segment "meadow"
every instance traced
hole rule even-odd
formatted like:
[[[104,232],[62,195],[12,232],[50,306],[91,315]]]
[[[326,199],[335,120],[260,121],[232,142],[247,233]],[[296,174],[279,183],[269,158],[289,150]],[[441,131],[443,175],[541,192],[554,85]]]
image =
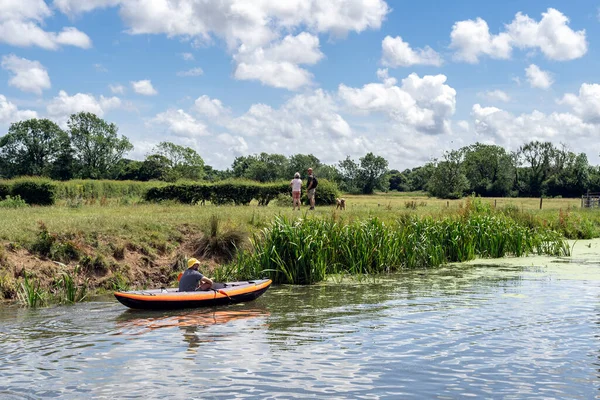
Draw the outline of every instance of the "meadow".
[[[541,211],[539,198],[466,198],[448,201],[431,198],[422,193],[384,193],[368,196],[345,195],[347,210],[336,210],[335,206],[321,206],[311,212],[306,205],[299,211],[275,201],[264,207],[254,202],[246,206],[186,205],[170,201],[157,203],[145,202],[136,188],[123,189],[87,196],[79,188],[79,196],[61,196],[53,206],[0,207],[0,291],[6,298],[16,298],[18,293],[25,291],[24,281],[39,283],[40,291],[61,292],[67,276],[76,285],[103,290],[152,287],[162,284],[175,285],[177,273],[184,268],[186,258],[195,255],[205,255],[203,268],[219,279],[238,279],[269,275],[278,282],[313,283],[333,274],[369,275],[407,268],[430,267],[453,261],[464,261],[477,257],[535,254],[568,254],[563,238],[588,238],[600,236],[600,211],[580,208],[581,199],[544,199]],[[310,243],[305,254],[286,247],[288,243]],[[231,247],[223,252],[206,253],[203,247]],[[274,242],[279,251],[267,254],[263,246]],[[317,252],[318,260],[305,256]],[[487,241],[479,240],[484,232]],[[322,241],[312,240],[320,234]],[[414,249],[410,255],[404,248]],[[346,251],[337,251],[345,244]]]

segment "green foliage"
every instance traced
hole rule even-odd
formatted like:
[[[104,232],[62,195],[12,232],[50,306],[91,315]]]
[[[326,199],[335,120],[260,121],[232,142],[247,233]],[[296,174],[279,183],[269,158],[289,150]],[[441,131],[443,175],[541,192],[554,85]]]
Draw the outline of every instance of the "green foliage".
[[[320,206],[332,205],[336,204],[336,200],[340,195],[339,189],[336,184],[327,180],[323,179],[319,179],[319,183],[316,189],[315,194],[315,205]],[[309,203],[306,190],[303,190],[301,199],[302,203],[308,205]],[[288,184],[288,192],[290,190]]]
[[[42,178],[19,178],[12,181],[11,191],[11,195],[15,197],[18,196],[30,205],[40,205],[45,206],[54,204],[56,195],[56,184],[49,180]]]
[[[106,180],[89,180],[72,180],[65,182],[56,182],[56,198],[64,200],[89,200],[94,199],[98,200],[104,198],[144,197],[149,189],[155,187],[164,185],[163,183],[151,182],[122,181]]]
[[[109,271],[109,267],[107,263],[102,255],[98,254],[96,257],[84,256],[81,259],[80,264],[84,271],[90,273],[103,274]]]
[[[77,277],[80,267],[76,266],[72,274],[65,271],[61,274],[61,276],[55,285],[59,292],[58,296],[61,303],[71,304],[82,301],[87,297],[88,285],[85,281],[80,285],[77,283],[78,277]],[[63,263],[62,267],[66,267]]]
[[[253,200],[257,200],[259,205],[266,206],[281,193],[291,195],[291,189],[288,182],[272,183],[261,184],[256,182],[243,180],[231,180],[229,181],[221,181],[213,183],[168,185],[149,189],[144,196],[147,201],[164,201],[175,200],[187,204],[195,204],[202,201],[210,200],[213,204],[220,205],[228,204],[247,205]],[[339,190],[335,184],[324,179],[319,181],[316,198],[317,205],[326,205],[335,204],[335,199],[339,194]],[[306,201],[306,192],[303,199]]]
[[[7,134],[0,138],[0,157],[4,162],[7,176],[11,177],[24,175],[31,176],[49,176],[52,164],[58,157],[63,144],[67,139],[66,135],[57,124],[47,119],[34,119],[12,123]]]
[[[80,259],[82,255],[82,253],[76,244],[68,240],[61,240],[58,235],[50,233],[44,223],[40,221],[39,226],[39,231],[36,236],[36,238],[30,246],[29,248],[30,252],[55,261],[64,262],[76,261]]]
[[[0,181],[0,199],[4,199],[11,194],[11,186],[10,181]]]
[[[457,199],[462,197],[464,193],[469,187],[469,182],[464,173],[462,162],[462,153],[458,151],[452,151],[444,154],[444,161],[438,162],[432,175],[427,185],[427,189],[432,196],[445,199]]]
[[[460,150],[464,155],[463,169],[470,185],[468,191],[483,196],[505,196],[509,195],[513,187],[515,175],[515,168],[513,156],[500,146],[477,143],[473,145],[465,147]]]
[[[16,294],[23,305],[33,308],[44,305],[46,301],[47,294],[40,286],[40,282],[33,278],[29,276],[28,272],[24,272],[24,278],[21,284],[21,290]]]
[[[96,179],[113,177],[114,172],[114,168],[122,158],[125,153],[134,148],[125,136],[117,137],[118,127],[113,123],[108,123],[94,114],[87,112],[80,112],[71,116],[67,123],[69,130],[69,136],[72,147],[74,151],[74,157],[77,161],[80,169],[79,174],[82,178],[91,178]]]
[[[509,254],[520,256],[531,253],[559,255],[568,255],[569,248],[557,232],[547,229],[531,229],[501,215],[472,214],[468,218],[460,217],[440,219],[408,217],[395,223],[386,224],[375,218],[342,224],[333,219],[306,219],[289,220],[278,217],[270,226],[254,236],[251,250],[240,253],[232,266],[227,267],[237,279],[246,279],[267,276],[279,283],[309,284],[323,280],[328,274],[373,274],[407,268],[422,268],[438,266],[444,263],[467,261],[477,256],[486,257],[502,257]]]
[[[386,180],[388,163],[383,157],[375,156],[372,152],[359,159],[359,164],[352,160],[349,156],[338,164],[340,169],[339,172],[341,180],[341,189],[350,193],[372,194],[376,190],[387,190],[389,184]]]
[[[196,151],[189,147],[180,146],[170,142],[161,142],[154,149],[155,155],[163,157],[162,162],[167,161],[165,169],[162,165],[161,179],[169,181],[175,181],[182,178],[184,179],[197,180],[204,177],[204,160]],[[157,163],[159,159],[155,157],[153,161]],[[152,155],[146,159],[152,157]]]
[[[21,208],[26,207],[28,206],[26,202],[18,195],[14,197],[8,196],[3,200],[0,200],[0,208]]]
[[[6,272],[3,272],[0,276],[0,294],[2,298],[7,299],[13,299],[17,297],[18,293],[18,287],[16,282],[13,277]],[[0,265],[2,264],[0,261]]]

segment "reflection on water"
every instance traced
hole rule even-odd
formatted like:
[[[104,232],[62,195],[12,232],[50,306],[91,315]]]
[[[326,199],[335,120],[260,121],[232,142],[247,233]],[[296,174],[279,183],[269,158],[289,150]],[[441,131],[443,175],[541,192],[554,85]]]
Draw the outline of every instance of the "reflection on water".
[[[362,282],[328,282],[310,287],[276,286],[254,302],[218,308],[156,312],[127,310],[112,298],[66,307],[31,310],[12,307],[0,308],[0,398],[127,398],[223,398],[228,397],[281,398],[461,398],[467,396],[490,398],[598,398],[600,362],[598,339],[600,335],[600,263],[546,263],[490,266],[462,265],[395,275]]]

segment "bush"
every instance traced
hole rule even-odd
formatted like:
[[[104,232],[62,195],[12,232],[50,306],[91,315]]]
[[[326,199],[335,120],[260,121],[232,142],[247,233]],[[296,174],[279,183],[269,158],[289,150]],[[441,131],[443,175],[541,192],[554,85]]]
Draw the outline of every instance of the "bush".
[[[4,199],[11,194],[10,188],[10,184],[8,182],[4,181],[5,182],[0,182],[0,199]]]
[[[40,178],[24,178],[13,181],[11,192],[11,196],[20,196],[27,204],[34,205],[51,205],[55,203],[56,186],[52,181]]]
[[[336,204],[336,198],[338,198],[340,193],[337,185],[333,182],[331,182],[325,179],[319,179],[319,183],[316,189],[315,200],[315,204],[319,206],[326,205],[331,205]],[[302,197],[302,202],[307,205],[309,204],[306,190],[304,189]]]
[[[6,196],[6,198],[5,199],[0,201],[0,208],[19,208],[26,207],[28,206],[26,202],[19,196],[17,195],[16,197]]]

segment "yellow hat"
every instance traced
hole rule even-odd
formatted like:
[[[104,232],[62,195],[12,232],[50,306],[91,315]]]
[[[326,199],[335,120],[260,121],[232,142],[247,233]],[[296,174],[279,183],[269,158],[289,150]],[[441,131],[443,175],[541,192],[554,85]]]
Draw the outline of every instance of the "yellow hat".
[[[197,264],[201,264],[200,263],[196,258],[190,258],[187,263],[188,264],[188,268],[190,268]]]

